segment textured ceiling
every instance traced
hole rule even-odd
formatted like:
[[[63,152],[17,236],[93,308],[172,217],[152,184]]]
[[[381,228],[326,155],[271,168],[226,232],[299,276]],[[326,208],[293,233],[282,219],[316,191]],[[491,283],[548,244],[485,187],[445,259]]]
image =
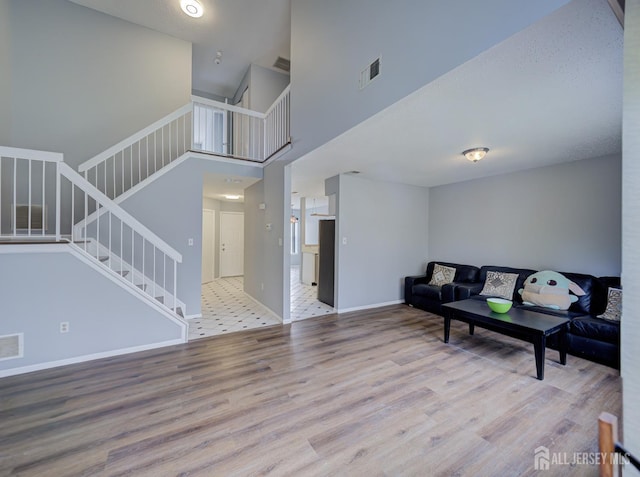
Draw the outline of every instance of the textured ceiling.
[[[542,20],[455,69],[295,162],[292,171],[292,189],[308,196],[323,195],[323,179],[351,170],[361,170],[361,177],[424,186],[434,186],[563,162],[621,152],[622,103],[622,29],[605,0],[575,0]],[[484,160],[474,164],[467,161],[460,153],[466,148],[487,146],[491,150]]]
[[[290,59],[290,0],[199,0],[204,7],[204,16],[198,19],[190,18],[182,12],[178,0],[69,0],[75,3],[173,36],[193,43],[193,89],[232,98],[251,62],[270,69],[278,56]],[[222,62],[216,66],[214,59],[218,50],[223,52]]]

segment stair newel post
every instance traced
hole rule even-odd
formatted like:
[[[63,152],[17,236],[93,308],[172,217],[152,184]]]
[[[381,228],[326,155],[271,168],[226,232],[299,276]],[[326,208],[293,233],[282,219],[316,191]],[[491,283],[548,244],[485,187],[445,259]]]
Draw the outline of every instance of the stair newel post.
[[[56,242],[61,240],[60,226],[61,218],[61,182],[60,163],[58,160],[56,163]]]
[[[177,262],[174,258],[173,261],[174,268],[173,279],[173,311],[177,313]]]
[[[190,122],[191,124],[190,145],[189,149],[192,150],[194,149],[194,142],[195,126],[194,103],[193,100],[190,104],[190,108],[189,112],[191,116],[191,120]]]

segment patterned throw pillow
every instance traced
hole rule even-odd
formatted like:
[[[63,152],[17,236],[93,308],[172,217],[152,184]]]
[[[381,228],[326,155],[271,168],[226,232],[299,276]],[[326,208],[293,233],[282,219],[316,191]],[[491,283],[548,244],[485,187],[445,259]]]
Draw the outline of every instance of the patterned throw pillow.
[[[603,314],[598,316],[598,318],[619,322],[621,320],[622,306],[622,290],[617,288],[608,288],[608,298],[606,310]]]
[[[440,287],[445,284],[453,282],[456,270],[455,268],[449,267],[444,266],[439,264],[435,264],[431,279],[428,285],[432,285]]]
[[[518,279],[518,274],[495,271],[488,271],[486,277],[485,283],[480,295],[504,298],[508,300],[513,300],[513,294],[517,279]]]

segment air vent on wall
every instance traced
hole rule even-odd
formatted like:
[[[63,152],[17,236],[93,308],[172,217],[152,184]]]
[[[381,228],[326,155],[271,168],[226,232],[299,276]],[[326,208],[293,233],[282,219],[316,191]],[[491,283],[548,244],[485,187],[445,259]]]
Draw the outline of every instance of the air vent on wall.
[[[273,66],[276,68],[280,69],[287,72],[290,72],[290,60],[284,58],[279,56],[275,62]]]
[[[0,361],[10,359],[19,358],[23,357],[23,336],[22,332],[17,334],[0,336]]]
[[[360,74],[359,88],[362,89],[366,87],[374,79],[379,76],[380,72],[380,66],[381,59],[380,56],[364,69]]]

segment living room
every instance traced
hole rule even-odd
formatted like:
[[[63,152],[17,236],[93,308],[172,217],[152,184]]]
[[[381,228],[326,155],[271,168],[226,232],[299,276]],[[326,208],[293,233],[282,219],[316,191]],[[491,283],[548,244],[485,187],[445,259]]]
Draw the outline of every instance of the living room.
[[[428,257],[480,265],[490,263],[537,268],[549,268],[598,274],[619,274],[623,263],[620,243],[629,243],[628,233],[634,234],[634,229],[627,229],[626,240],[621,231],[621,179],[631,181],[635,176],[624,167],[619,148],[615,154],[599,154],[597,148],[577,146],[578,151],[560,151],[570,162],[552,165],[531,162],[526,170],[499,175],[492,167],[499,160],[518,160],[495,143],[477,143],[478,137],[461,138],[446,159],[458,162],[454,180],[426,186],[381,182],[367,177],[368,168],[359,176],[339,173],[358,169],[346,160],[334,175],[322,176],[322,194],[339,194],[339,212],[344,220],[338,236],[349,239],[339,262],[338,298],[341,311],[399,302],[402,298],[400,278],[407,274],[423,272]],[[256,209],[252,214],[257,215],[257,205],[264,201],[275,206],[266,212],[272,215],[256,220],[256,240],[252,251],[267,256],[267,263],[260,262],[254,283],[255,295],[275,309],[286,307],[283,291],[286,287],[275,284],[288,269],[276,236],[265,236],[263,222],[273,223],[276,228],[288,216],[284,206],[288,200],[287,175],[282,164],[274,164],[265,170],[265,181],[249,194],[249,204]],[[376,111],[384,108],[428,81],[423,74],[404,75],[399,80],[407,82],[378,96],[379,102],[371,103],[363,96],[355,101],[361,108],[352,107],[354,103],[336,98],[337,107],[326,100],[326,115],[319,114],[310,121],[304,121],[305,111],[317,111],[317,105],[308,105],[308,98],[300,96],[299,127],[299,154],[312,149]],[[401,321],[417,336],[441,336],[441,321],[428,320],[415,312],[400,311]],[[604,387],[616,379],[616,373],[598,368],[587,362],[574,370],[583,369],[597,373],[599,399],[606,400]],[[501,372],[511,378],[514,370],[523,368],[509,365],[486,374],[487,382],[478,385],[480,393],[493,386],[500,387]],[[476,165],[468,162],[459,154],[464,149],[475,145],[491,147],[488,155]],[[335,37],[338,46],[329,44],[326,51],[318,52],[321,59],[335,59],[345,46],[340,37]],[[421,364],[434,365],[451,357],[447,349],[438,345],[433,354]],[[318,433],[315,449],[323,448],[324,455],[331,454],[330,436],[322,436],[319,422],[313,430]],[[252,356],[252,351],[233,339],[225,349],[232,362],[241,358],[232,345]],[[565,392],[573,385],[562,380],[563,368],[557,366],[555,378],[549,377],[549,383]],[[301,354],[295,359],[324,361],[333,352],[339,355],[343,350],[336,345],[326,354]],[[407,352],[398,361],[410,362],[422,352],[417,342],[412,341]],[[487,351],[498,354],[501,344],[488,339],[476,352],[478,356]],[[526,153],[544,158],[545,137],[532,137],[539,147]],[[315,30],[313,25],[297,23],[298,46],[305,44],[299,37]],[[191,357],[196,359],[200,350],[215,359],[223,359],[219,352],[200,345]],[[482,365],[462,359],[455,364],[480,373]],[[624,221],[624,227],[635,227],[633,202],[627,201],[627,213],[633,220]],[[633,425],[625,425],[625,443],[634,446]],[[287,339],[263,332],[258,339],[268,343]],[[441,377],[430,385],[446,394],[448,383]],[[382,61],[383,73],[377,84],[393,72],[392,63]],[[332,336],[324,335],[305,343],[309,351],[322,339],[332,342]],[[554,398],[565,404],[564,393],[545,388],[544,396],[559,395]],[[393,171],[394,151],[385,151],[389,162],[386,170],[390,177]],[[489,441],[505,440],[496,427],[488,436]],[[443,373],[456,372],[451,360],[438,369]],[[326,322],[328,327],[349,326],[349,315],[342,322]],[[128,456],[122,452],[113,460],[131,463],[133,453]],[[275,369],[283,369],[285,358],[269,362]],[[339,90],[331,77],[325,77],[327,89]],[[527,428],[526,415],[519,414],[520,431]],[[387,336],[399,340],[406,337],[400,329]],[[372,59],[381,53],[377,50],[357,55]],[[361,316],[352,322],[371,332]],[[506,37],[523,27],[531,18],[513,27],[514,32],[503,32]],[[347,69],[356,76],[363,65],[358,63]],[[319,335],[324,326],[303,325]],[[350,331],[356,335],[347,339],[359,342],[358,331],[354,325]],[[625,287],[633,286],[634,277],[625,275]],[[462,391],[453,384],[448,389],[453,396]],[[411,469],[418,469],[419,462],[417,449]],[[637,331],[631,329],[622,338],[629,341]],[[334,18],[334,12],[325,12],[316,18]],[[317,98],[332,97],[322,87]],[[625,389],[633,390],[633,380],[625,380]],[[487,113],[486,109],[469,115],[480,118]],[[449,427],[448,438],[461,436]],[[258,290],[261,281],[267,285],[266,293]],[[354,110],[354,115],[342,114],[342,108]],[[394,58],[392,53],[383,52],[383,60]],[[493,42],[498,34],[489,25]],[[398,352],[390,347],[380,346],[386,352]],[[447,66],[456,65],[462,60],[455,58]],[[417,393],[428,393],[424,389],[410,388]],[[296,160],[291,167],[292,175],[296,174]],[[486,448],[478,441],[478,453]],[[377,317],[384,322],[390,322],[390,317]],[[521,383],[510,381],[514,390]],[[633,409],[624,415],[633,419]],[[380,367],[393,366],[382,360]],[[624,274],[630,274],[631,266],[626,266]],[[572,380],[581,373],[566,375]],[[466,122],[468,115],[456,114]],[[230,402],[238,398],[229,392]],[[372,91],[376,84],[372,83],[366,92]],[[349,364],[360,365],[359,358]],[[350,398],[356,399],[358,393],[354,391]],[[435,71],[434,76],[439,76],[444,71]],[[571,404],[579,407],[582,403],[576,401]],[[298,7],[313,9],[301,3]],[[413,376],[419,376],[416,365]],[[341,150],[350,150],[342,143]],[[464,176],[479,173],[479,177]],[[297,54],[306,57],[304,50]],[[304,399],[313,402],[308,394]],[[401,473],[402,467],[393,467]],[[286,378],[294,379],[295,373]]]

